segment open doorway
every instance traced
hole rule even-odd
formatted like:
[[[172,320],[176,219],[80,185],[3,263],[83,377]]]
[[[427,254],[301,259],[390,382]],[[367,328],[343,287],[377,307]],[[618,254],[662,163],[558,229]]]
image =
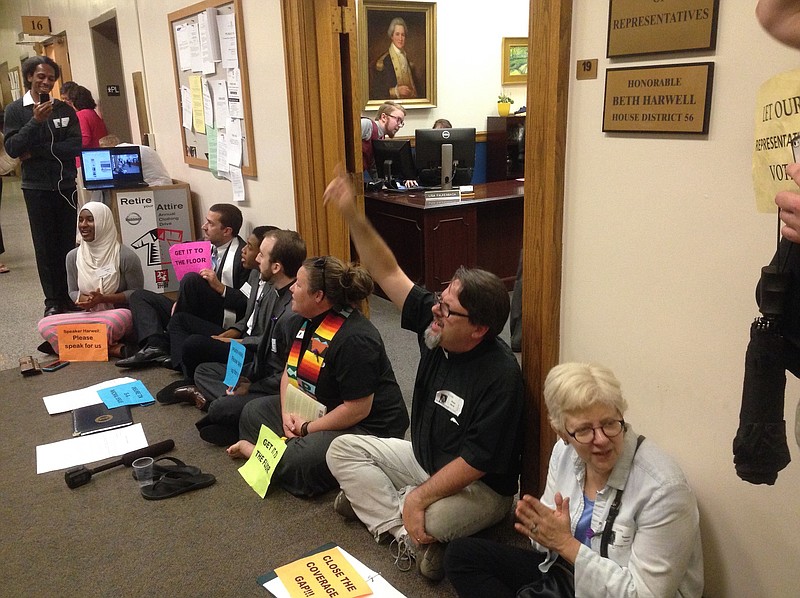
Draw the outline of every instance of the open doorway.
[[[43,45],[42,53],[54,61],[59,65],[61,73],[60,79],[56,82],[51,92],[52,97],[59,98],[61,85],[65,82],[72,80],[71,66],[69,59],[69,52],[66,31],[49,38]]]
[[[114,134],[124,141],[139,143],[132,138],[125,86],[125,79],[122,63],[117,22],[116,11],[112,10],[89,22],[97,77],[98,91],[98,102],[105,123],[109,132]]]

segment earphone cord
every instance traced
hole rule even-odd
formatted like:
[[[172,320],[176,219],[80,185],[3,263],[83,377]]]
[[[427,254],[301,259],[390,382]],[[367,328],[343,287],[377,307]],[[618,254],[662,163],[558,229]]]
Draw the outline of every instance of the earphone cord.
[[[59,180],[57,184],[57,189],[62,198],[64,198],[68,205],[72,208],[77,210],[76,202],[74,198],[70,198],[65,195],[61,189],[61,185],[64,180],[64,165],[62,160],[54,153],[54,132],[50,126],[50,119],[47,120],[47,128],[50,133],[51,140],[50,147],[51,155],[59,162],[60,170]],[[75,193],[77,193],[77,189],[76,187]]]

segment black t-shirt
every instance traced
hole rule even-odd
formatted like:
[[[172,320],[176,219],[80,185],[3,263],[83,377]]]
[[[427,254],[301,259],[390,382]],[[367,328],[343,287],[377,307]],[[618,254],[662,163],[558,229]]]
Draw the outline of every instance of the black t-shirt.
[[[411,434],[415,457],[422,467],[431,475],[457,457],[461,457],[471,466],[486,473],[481,480],[500,495],[513,495],[517,492],[522,442],[523,385],[520,368],[510,348],[499,338],[486,339],[471,351],[459,354],[448,353],[441,348],[430,350],[424,345],[424,332],[432,320],[433,294],[415,285],[403,305],[402,327],[417,333],[421,351],[421,359],[416,377],[412,406]]]
[[[409,424],[409,416],[381,337],[374,325],[355,309],[334,336],[325,354],[324,361],[316,386],[315,398],[326,406],[329,412],[347,400],[355,400],[374,394],[371,412],[357,425],[375,436],[403,438]],[[304,335],[301,350],[305,350],[314,331],[324,318],[324,314],[310,321]],[[299,320],[295,335],[303,320]]]

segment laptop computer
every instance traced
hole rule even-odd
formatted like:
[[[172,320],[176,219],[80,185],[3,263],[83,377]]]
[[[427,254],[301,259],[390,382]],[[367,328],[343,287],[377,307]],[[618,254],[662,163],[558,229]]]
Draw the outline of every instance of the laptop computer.
[[[89,190],[144,187],[148,186],[143,177],[141,155],[139,147],[134,145],[117,147],[84,149],[81,152],[81,161],[84,183],[84,187]]]

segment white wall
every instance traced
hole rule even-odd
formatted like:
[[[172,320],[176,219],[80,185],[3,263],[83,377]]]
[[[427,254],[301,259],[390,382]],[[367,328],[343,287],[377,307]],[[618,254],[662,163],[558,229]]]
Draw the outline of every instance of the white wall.
[[[755,98],[760,83],[779,72],[797,67],[800,53],[776,44],[759,27],[753,15],[754,3],[721,3],[716,52],[694,57],[671,56],[664,60],[609,60],[605,58],[608,2],[574,0],[572,59],[599,58],[600,76],[595,81],[571,81],[567,146],[561,359],[595,361],[609,365],[619,377],[631,405],[628,420],[679,460],[698,496],[701,510],[708,597],[798,595],[800,552],[800,453],[793,437],[795,407],[800,393],[795,382],[787,391],[786,420],[792,431],[790,443],[794,463],[780,473],[775,487],[753,486],[735,477],[731,444],[737,428],[748,326],[757,313],[753,285],[774,251],[775,216],[756,213],[750,171]],[[709,137],[634,135],[608,135],[601,133],[605,67],[710,59],[716,63]]]
[[[759,83],[777,73],[797,66],[800,53],[778,45],[760,30],[752,14],[754,3],[721,3],[717,51],[705,56],[610,62],[605,56],[608,1],[574,0],[572,68],[577,59],[598,58],[600,77],[593,81],[572,82],[570,92],[565,218],[562,318],[562,360],[597,360],[615,369],[631,404],[628,420],[679,460],[696,491],[701,508],[708,597],[796,595],[799,579],[800,450],[791,442],[793,461],[779,476],[776,486],[752,486],[735,477],[730,446],[737,427],[744,357],[750,320],[757,314],[752,292],[761,266],[768,262],[773,249],[774,217],[755,212],[750,173],[754,102]],[[208,171],[183,164],[167,14],[191,3],[184,0],[5,0],[0,6],[0,58],[13,67],[21,48],[15,44],[21,14],[51,15],[54,30],[68,32],[74,78],[96,91],[88,22],[116,5],[126,74],[144,68],[152,122],[158,149],[174,178],[189,181],[200,209],[231,198],[229,183],[216,180]],[[485,129],[485,116],[495,114],[499,90],[501,38],[527,35],[528,1],[507,0],[502,3],[469,3],[480,15],[467,11],[459,0],[437,2],[439,109],[409,111],[404,135],[443,116],[457,125]],[[279,0],[243,0],[259,178],[245,180],[249,200],[242,207],[251,224],[295,225],[282,33]],[[604,68],[614,66],[711,59],[716,65],[709,137],[605,135],[601,132]],[[786,419],[792,428],[800,385],[792,381],[787,392]],[[525,86],[506,86],[518,106],[525,103]]]
[[[135,117],[135,104],[130,73],[142,70],[142,57],[135,0],[116,2],[112,0],[4,0],[0,5],[0,62],[7,61],[9,69],[20,65],[20,60],[35,54],[32,45],[17,45],[18,33],[21,29],[21,15],[47,16],[51,17],[51,28],[55,35],[66,31],[73,79],[91,90],[96,100],[101,101],[103,96],[98,92],[89,22],[112,9],[116,9],[119,31],[119,37],[124,71],[127,76],[125,83],[133,133],[138,141],[138,124]]]
[[[511,107],[514,111],[526,104],[526,84],[501,85],[502,64],[502,37],[526,37],[528,33],[529,0],[504,0],[500,2],[470,2],[466,8],[464,0],[440,0],[436,3],[437,23],[437,72],[438,88],[437,109],[409,109],[405,120],[406,124],[398,136],[412,136],[415,128],[430,128],[436,119],[447,118],[455,127],[474,127],[479,131],[486,131],[486,116],[497,116],[497,97],[504,89],[515,102]],[[369,114],[374,116],[372,109]]]
[[[278,0],[243,0],[243,9],[256,159],[258,178],[245,178],[247,201],[240,205],[247,221],[253,226],[268,224],[289,228],[296,227],[289,132],[288,107],[280,4]],[[200,203],[196,220],[204,217],[205,209],[214,203],[232,201],[231,183],[216,179],[207,169],[190,167],[183,163],[181,148],[182,144],[167,15],[190,5],[184,0],[167,0],[161,1],[139,0],[139,13],[143,30],[142,41],[153,128],[159,153],[166,156],[166,163],[173,177],[188,182],[198,198]]]
[[[184,0],[5,0],[0,6],[0,62],[7,60],[10,68],[19,64],[20,54],[33,55],[31,47],[15,45],[22,14],[50,15],[53,32],[67,31],[73,79],[91,89],[97,98],[96,76],[88,23],[112,8],[116,8],[132,129],[135,142],[139,140],[131,73],[144,70],[152,130],[155,135],[156,148],[173,178],[188,182],[193,192],[197,233],[207,208],[214,203],[232,201],[231,183],[218,180],[206,169],[190,167],[183,162],[182,142],[167,14],[192,4]],[[245,179],[247,201],[240,204],[248,227],[265,224],[294,228],[296,224],[294,206],[286,83],[279,0],[243,0],[243,5],[258,177]]]

